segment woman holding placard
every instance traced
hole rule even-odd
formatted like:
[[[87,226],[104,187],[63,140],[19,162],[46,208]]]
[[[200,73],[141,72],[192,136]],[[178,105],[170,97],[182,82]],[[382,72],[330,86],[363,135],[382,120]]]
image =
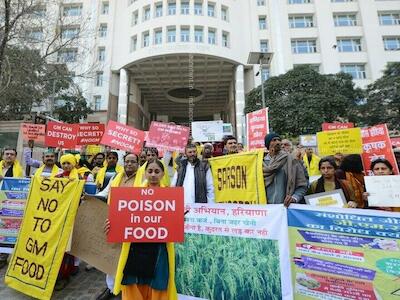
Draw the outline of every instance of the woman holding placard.
[[[374,175],[375,176],[385,176],[394,175],[394,172],[392,164],[386,159],[382,158],[379,158],[371,162],[370,171],[371,169]],[[380,210],[382,210],[400,212],[400,208],[390,207],[381,207]],[[364,201],[368,202],[368,196],[370,195],[366,191],[363,195]]]
[[[308,194],[315,194],[319,193],[328,192],[341,189],[342,190],[347,202],[347,206],[351,208],[356,208],[357,204],[355,201],[354,192],[351,187],[350,183],[345,180],[338,179],[335,174],[337,167],[336,163],[334,159],[329,157],[323,157],[319,162],[319,169],[322,175],[319,179],[311,183]]]
[[[177,293],[175,283],[175,255],[173,243],[135,243],[134,245],[130,243],[124,243],[122,248],[117,270],[115,281],[114,293],[117,295],[122,288],[122,299],[131,300],[131,299],[150,300],[177,300]],[[161,182],[165,172],[163,163],[159,160],[155,158],[149,160],[145,167],[145,176],[146,182],[142,187],[165,187]],[[108,234],[110,227],[110,223],[107,219],[105,227],[106,234]]]

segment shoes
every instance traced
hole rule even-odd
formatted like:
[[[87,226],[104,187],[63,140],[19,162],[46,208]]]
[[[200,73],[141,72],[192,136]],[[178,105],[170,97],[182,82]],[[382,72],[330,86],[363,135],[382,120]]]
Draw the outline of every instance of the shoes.
[[[96,297],[96,300],[107,300],[116,298],[117,296],[114,295],[109,288],[106,288],[101,294]]]
[[[57,279],[54,289],[56,291],[60,291],[62,290],[68,285],[69,281],[68,279],[59,279],[58,281]]]

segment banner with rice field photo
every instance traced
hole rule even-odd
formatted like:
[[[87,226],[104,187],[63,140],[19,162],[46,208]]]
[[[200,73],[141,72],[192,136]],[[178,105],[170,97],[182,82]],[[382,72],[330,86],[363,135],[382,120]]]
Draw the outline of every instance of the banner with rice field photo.
[[[223,204],[188,204],[184,209],[188,212],[185,217],[185,244],[175,244],[176,254],[176,286],[180,294],[203,299],[226,299],[245,300],[260,299],[281,300],[292,299],[292,288],[290,278],[290,269],[287,227],[287,213],[283,205],[251,205]]]

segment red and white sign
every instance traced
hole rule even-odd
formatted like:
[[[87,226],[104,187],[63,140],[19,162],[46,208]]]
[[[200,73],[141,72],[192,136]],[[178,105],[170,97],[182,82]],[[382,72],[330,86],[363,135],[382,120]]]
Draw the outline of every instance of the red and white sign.
[[[77,140],[78,124],[72,124],[53,122],[47,122],[47,128],[45,140],[45,145],[49,147],[60,147],[66,149],[75,149],[76,143],[77,145]]]
[[[393,165],[395,174],[399,174],[399,172],[395,157],[393,151],[386,124],[381,124],[371,127],[362,129],[362,133],[363,151],[362,156],[364,168],[367,175],[373,175],[372,171],[369,169],[372,161],[378,158],[385,158]]]
[[[107,125],[106,129],[100,143],[109,146],[114,149],[118,149],[123,150],[134,153],[139,153],[142,147],[144,139],[144,131],[139,130],[129,126],[113,121],[109,121]]]
[[[268,111],[268,107],[263,109],[246,114],[247,128],[247,146],[249,150],[257,149],[260,148],[264,148],[265,146],[264,138],[269,132]]]
[[[78,124],[79,128],[77,136],[77,145],[93,145],[100,144],[105,129],[105,125],[103,124],[85,123],[87,124]]]
[[[21,126],[21,131],[23,135],[23,140],[27,142],[27,141],[32,140],[36,142],[37,143],[44,144],[46,132],[46,127],[45,125],[26,123],[22,123]]]
[[[395,138],[391,138],[391,142],[392,146],[396,148],[400,148],[400,137],[393,137]]]
[[[322,126],[322,131],[326,131],[337,130],[345,129],[354,128],[354,123],[342,123],[337,122],[333,123],[323,123]]]
[[[188,141],[190,131],[189,127],[182,126],[169,123],[158,122],[152,121],[151,125],[149,130],[148,141],[146,141],[146,146],[151,147],[155,147],[160,150],[167,151],[178,151],[183,152],[186,145]]]
[[[110,230],[108,237],[109,242],[184,242],[184,199],[183,188],[137,188],[121,187],[119,188],[111,188],[111,202],[109,210]]]

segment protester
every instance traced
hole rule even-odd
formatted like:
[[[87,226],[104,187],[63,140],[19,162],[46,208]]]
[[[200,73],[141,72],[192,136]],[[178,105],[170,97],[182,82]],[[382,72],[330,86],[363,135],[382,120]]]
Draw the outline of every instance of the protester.
[[[370,168],[375,176],[385,176],[394,175],[394,170],[392,165],[387,159],[379,158],[373,161],[372,162]],[[389,211],[400,212],[400,208],[398,207],[381,207],[378,209]],[[363,200],[367,203],[368,203],[368,199],[369,193],[365,192],[363,194]],[[371,208],[373,207],[368,207]]]
[[[292,150],[293,146],[291,141],[287,139],[283,139],[281,142],[282,146],[282,150],[288,153],[292,153],[293,149]]]
[[[76,153],[75,158],[77,162],[76,168],[81,179],[83,179],[90,182],[94,181],[93,178],[92,171],[91,173],[90,169],[85,166],[84,167],[84,163],[81,159],[81,155]]]
[[[91,165],[92,167],[92,173],[95,177],[100,170],[100,169],[104,167],[105,159],[106,157],[104,153],[100,152],[93,156]]]
[[[4,147],[2,158],[4,159],[0,161],[0,181],[5,177],[23,178],[24,174],[23,170],[18,160],[16,159],[17,153],[16,149],[9,147]]]
[[[141,166],[147,161],[147,157],[146,148],[143,148],[143,149],[140,154],[139,157],[139,165]]]
[[[265,146],[269,151],[269,152],[264,159],[263,170],[268,204],[279,204],[283,203],[288,206],[292,203],[299,203],[303,198],[307,190],[308,183],[304,175],[304,172],[300,163],[287,153],[281,150],[281,139],[279,135],[275,133],[270,133],[265,136]]]
[[[294,150],[292,144],[289,140],[284,140],[286,139],[282,140],[283,149],[282,150],[287,152],[287,153],[292,155],[292,157],[300,163],[302,167],[304,173],[305,179],[306,177],[307,182],[309,182],[309,175],[306,167],[302,158],[303,154],[302,149],[298,147],[297,146]]]
[[[181,165],[175,173],[172,182],[171,186],[184,187],[184,199],[185,203],[209,203],[214,202],[214,189],[211,171],[209,165],[206,161],[202,161],[197,158],[196,145],[190,144],[185,147],[186,159],[181,160]]]
[[[237,143],[237,149],[238,153],[240,153],[244,151],[244,148],[243,143]]]
[[[306,166],[309,176],[316,176],[321,175],[319,168],[319,164],[320,158],[316,155],[314,153],[313,148],[309,147],[306,150],[306,152],[303,157],[304,165]]]
[[[139,157],[135,154],[131,153],[127,153],[124,157],[124,172],[119,173],[115,175],[115,176],[103,190],[95,195],[95,197],[102,199],[100,200],[109,199],[108,202],[110,202],[110,191],[111,187],[133,187],[134,185],[135,178],[139,165]],[[96,297],[96,300],[105,300],[114,298],[115,296],[113,293],[115,279],[112,275],[106,274],[106,282],[107,286],[103,292]]]
[[[96,176],[95,181],[97,185],[99,191],[103,190],[108,184],[111,178],[115,176],[115,174],[123,172],[123,167],[119,165],[117,165],[118,159],[118,153],[113,151],[111,151],[107,153],[106,160],[106,166],[105,166],[99,170]]]
[[[146,162],[138,169],[136,178],[135,179],[135,186],[140,186],[145,183],[145,170],[149,160],[158,159],[158,155],[159,155],[157,148],[147,148],[146,157]],[[170,179],[169,175],[167,171],[167,165],[163,160],[162,162],[166,171],[163,176],[162,180],[162,184],[166,186],[170,186]]]
[[[357,203],[357,208],[365,208],[365,202],[363,199],[363,193],[365,192],[365,188],[363,168],[361,156],[357,154],[352,154],[344,157],[342,162],[339,168],[336,173],[337,177],[340,179],[344,179],[348,181],[351,185],[355,195],[355,199]]]
[[[224,137],[224,153],[227,155],[231,154],[235,154],[238,153],[237,141],[235,137],[231,135]]]
[[[206,143],[205,142],[203,151],[203,155],[202,159],[206,161],[207,160],[212,157],[214,149],[213,145],[210,143]]]
[[[357,203],[355,200],[354,192],[349,182],[345,180],[337,178],[335,172],[338,167],[337,166],[334,158],[328,157],[323,157],[319,162],[319,170],[322,175],[319,179],[311,183],[310,187],[307,194],[313,194],[327,192],[340,189],[342,190],[347,202],[348,207],[353,208],[357,208]]]
[[[343,160],[344,156],[342,153],[336,153],[334,156],[335,161],[337,166],[340,166]]]
[[[56,164],[56,158],[55,154],[53,150],[48,150],[43,153],[43,164],[34,174],[35,177],[54,177],[59,174],[63,172]]]
[[[123,243],[116,275],[114,293],[118,294],[122,287],[122,300],[129,300],[138,299],[149,300],[159,299],[162,300],[177,300],[177,293],[175,285],[175,255],[173,243]],[[141,186],[154,187],[166,187],[161,183],[165,172],[164,165],[159,159],[152,159],[147,162],[145,169],[145,173],[146,183]],[[107,235],[110,228],[110,222],[106,219],[105,230]]]

